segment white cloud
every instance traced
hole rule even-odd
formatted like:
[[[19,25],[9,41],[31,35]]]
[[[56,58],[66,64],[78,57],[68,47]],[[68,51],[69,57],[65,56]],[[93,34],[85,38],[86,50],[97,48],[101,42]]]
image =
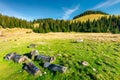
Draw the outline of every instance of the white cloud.
[[[102,9],[100,8],[105,9],[106,8],[114,5],[120,3],[120,0],[106,0],[106,1],[99,4],[98,4],[93,8],[91,9]]]
[[[68,9],[64,9],[64,13],[62,19],[68,19],[71,15],[73,13],[77,10],[79,9],[79,5],[75,6],[74,8]]]
[[[29,20],[31,18],[27,17],[27,18],[22,15],[24,14],[21,14],[15,11],[5,4],[0,2],[0,13],[2,13],[4,15],[12,16],[23,19]]]

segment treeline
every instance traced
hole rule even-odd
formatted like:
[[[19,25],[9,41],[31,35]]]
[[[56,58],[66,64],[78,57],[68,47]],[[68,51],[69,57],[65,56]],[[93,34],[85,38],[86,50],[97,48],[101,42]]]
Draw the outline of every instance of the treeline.
[[[11,17],[0,14],[0,27],[5,28],[16,28],[14,27],[21,28],[33,28],[32,23],[33,22],[29,22],[25,20],[16,18],[15,17]]]
[[[107,15],[109,14],[101,11],[89,10],[87,11],[86,11],[72,18],[75,19],[86,15],[93,14],[102,14]]]
[[[70,21],[60,20],[56,20],[49,18],[46,19],[38,19],[33,21],[33,23],[39,23],[39,26],[34,28],[33,31],[38,33],[42,33],[53,32],[68,32],[72,31],[71,27],[73,26],[70,26]],[[69,30],[69,28],[70,28],[70,29]]]
[[[55,32],[73,32],[71,31],[76,32],[97,32],[95,33],[100,32],[104,33],[108,32],[115,33],[120,33],[120,16],[117,16],[117,17],[113,15],[113,16],[108,17],[110,18],[104,17],[99,18],[101,19],[91,21],[89,20],[85,21],[87,22],[76,22],[61,20],[54,20],[49,18],[47,19],[42,19],[34,20],[33,24],[34,23],[39,23],[39,26],[33,29],[34,32],[40,33]]]
[[[13,17],[4,16],[0,14],[0,27],[5,28],[16,28],[14,27],[21,28],[28,28],[33,29],[34,32],[39,33],[55,32],[101,32],[105,33],[107,32],[116,33],[120,33],[120,16],[113,16],[115,15],[108,17],[101,17],[100,19],[91,21],[89,20],[88,20],[85,22],[78,22],[66,20],[55,20],[50,18],[44,19],[39,19],[32,21],[34,22],[29,22],[25,20],[20,19]],[[40,25],[36,27],[33,26],[34,23],[38,23]]]

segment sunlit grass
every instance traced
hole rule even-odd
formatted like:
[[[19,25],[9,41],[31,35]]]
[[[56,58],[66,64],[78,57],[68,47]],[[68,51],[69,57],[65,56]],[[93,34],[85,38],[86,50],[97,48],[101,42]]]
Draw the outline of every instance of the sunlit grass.
[[[89,19],[91,21],[99,19],[102,17],[106,17],[104,16],[108,17],[110,15],[97,14],[89,14],[91,15],[86,15],[79,18],[77,18],[71,21],[78,21],[85,22]]]
[[[119,80],[120,78],[120,41],[120,35],[118,34],[110,34],[98,33],[100,34],[92,33],[50,33],[42,34],[28,33],[30,34],[23,32],[25,33],[18,33],[14,36],[15,32],[12,32],[11,35],[9,31],[9,34],[4,34],[4,37],[0,37],[0,80],[35,80],[83,80]],[[38,66],[41,70],[42,72],[46,72],[47,74],[40,76],[35,77],[35,76],[32,75],[27,73],[27,72],[22,70],[22,64],[15,63],[12,61],[7,61],[2,58],[7,54],[11,52],[16,52],[19,54],[23,54],[28,53],[32,50],[34,50],[34,49],[38,50],[40,54],[42,54],[50,56],[55,56],[56,58],[55,64],[58,64],[66,66],[68,68],[67,72],[62,74],[58,72],[59,73],[54,73],[51,71],[45,68],[43,68],[40,64],[39,66],[39,62],[34,62],[36,66]],[[37,44],[37,47],[35,48],[27,48],[28,45],[32,43]],[[89,64],[89,66],[85,66],[81,65],[81,61],[87,61]],[[83,42],[74,42],[78,39],[83,39]]]

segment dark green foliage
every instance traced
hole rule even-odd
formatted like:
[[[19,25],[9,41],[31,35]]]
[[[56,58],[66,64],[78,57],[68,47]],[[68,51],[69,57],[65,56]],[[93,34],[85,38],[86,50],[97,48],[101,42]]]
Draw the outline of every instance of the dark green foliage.
[[[61,20],[57,20],[49,19],[50,18],[46,19],[42,19],[34,20],[34,23],[39,23],[44,25],[39,25],[42,27],[38,28],[35,29],[39,29],[34,31],[35,32],[41,33],[45,32],[43,33],[52,32],[97,32],[108,33],[106,32],[113,33],[120,33],[120,22],[119,24],[120,20],[120,16],[117,17],[113,15],[113,16],[108,17],[110,18],[104,17],[99,18],[101,19],[91,21],[89,20],[85,21],[87,22],[73,22]]]
[[[16,28],[14,27],[21,28],[33,28],[32,23],[25,20],[20,19],[13,17],[5,16],[0,14],[0,26],[2,26],[2,28]]]
[[[108,18],[106,17],[101,17],[100,19],[91,21],[89,20],[88,20],[85,22],[78,22],[74,21],[74,22],[67,20],[55,20],[50,18],[42,19],[38,19],[33,21],[33,22],[29,22],[25,20],[20,19],[12,17],[11,17],[0,15],[0,26],[2,26],[4,28],[15,28],[13,27],[22,28],[28,28],[33,29],[34,32],[39,33],[57,32],[97,32],[102,33],[100,32],[105,33],[120,33],[120,16],[109,16]],[[38,23],[40,25],[37,27],[33,27],[33,25],[34,23]],[[99,11],[95,13],[100,13]],[[89,11],[88,12],[89,14]],[[92,14],[92,11],[91,12]]]
[[[86,11],[78,15],[73,18],[74,19],[87,15],[92,14],[100,14],[109,15],[106,13],[101,11],[89,10],[87,11]]]

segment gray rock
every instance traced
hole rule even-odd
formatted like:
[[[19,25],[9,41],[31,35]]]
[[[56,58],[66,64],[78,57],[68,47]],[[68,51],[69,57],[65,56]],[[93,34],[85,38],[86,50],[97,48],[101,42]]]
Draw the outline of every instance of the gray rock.
[[[30,45],[26,47],[30,48],[34,48],[38,45],[34,44],[30,44]]]
[[[82,61],[82,65],[85,66],[89,66],[89,63],[86,61]]]
[[[77,39],[79,40],[76,40],[76,42],[83,42],[85,40],[81,39]]]
[[[94,69],[92,70],[96,72],[97,70],[95,68],[91,68]]]

